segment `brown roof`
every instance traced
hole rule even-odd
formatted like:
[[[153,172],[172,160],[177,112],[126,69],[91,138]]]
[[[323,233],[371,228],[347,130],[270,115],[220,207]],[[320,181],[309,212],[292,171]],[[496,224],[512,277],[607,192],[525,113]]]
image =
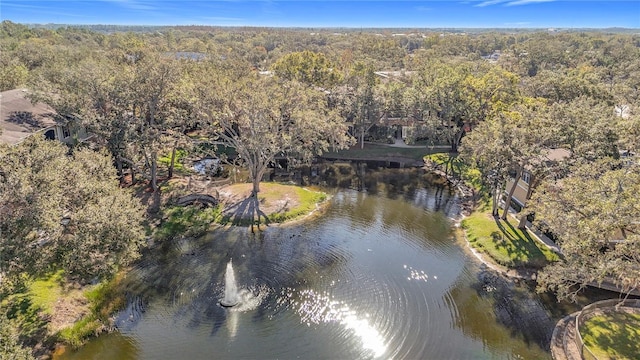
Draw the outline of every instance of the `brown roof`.
[[[545,158],[551,161],[557,161],[564,160],[570,157],[571,156],[571,152],[569,150],[561,148],[556,148],[558,149],[549,149],[546,154]]]
[[[55,112],[47,105],[42,103],[32,104],[30,100],[25,96],[29,93],[26,89],[16,89],[5,91],[0,93],[0,127],[3,131],[0,135],[0,143],[6,143],[12,145],[20,142],[30,135],[36,132],[47,128],[56,124],[53,117]]]

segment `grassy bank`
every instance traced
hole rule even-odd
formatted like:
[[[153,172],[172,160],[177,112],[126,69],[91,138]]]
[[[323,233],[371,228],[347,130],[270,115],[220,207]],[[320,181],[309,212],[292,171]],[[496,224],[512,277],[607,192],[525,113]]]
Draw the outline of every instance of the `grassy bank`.
[[[538,241],[526,230],[518,230],[516,221],[510,218],[506,221],[493,217],[490,212],[483,208],[478,210],[462,221],[462,226],[471,246],[481,252],[486,254],[498,264],[512,268],[525,267],[540,268],[550,262],[559,260],[559,256],[554,252]]]
[[[162,221],[154,233],[154,239],[161,241],[178,236],[199,236],[208,231],[213,224],[243,226],[249,226],[256,223],[253,210],[256,205],[256,199],[251,197],[252,184],[246,183],[239,183],[224,187],[218,191],[226,202],[216,207],[206,208],[195,206],[173,206],[162,209]],[[260,186],[257,201],[260,212],[268,217],[268,223],[281,223],[307,215],[316,209],[317,205],[325,200],[327,195],[321,192],[314,191],[298,186],[275,183],[262,182]]]
[[[325,193],[321,192],[312,191],[308,189],[297,186],[293,186],[270,183],[270,184],[261,184],[262,190],[258,195],[259,202],[264,204],[273,203],[280,204],[283,199],[290,199],[290,203],[286,205],[286,200],[282,207],[273,212],[269,216],[270,222],[280,223],[307,215],[316,209],[316,205],[326,200],[327,196]]]
[[[94,285],[83,286],[73,283],[67,282],[61,270],[40,278],[26,281],[23,286],[2,301],[0,305],[5,312],[5,316],[20,330],[21,342],[32,348],[40,348],[45,352],[54,344],[58,342],[75,347],[82,345],[88,338],[101,332],[109,327],[109,316],[124,306],[125,300],[118,287],[122,279],[121,275],[111,280]]]
[[[371,144],[367,143],[362,150],[359,144],[351,148],[335,152],[326,153],[323,157],[333,159],[358,160],[385,160],[394,161],[400,159],[404,159],[414,161],[422,161],[424,156],[427,154],[443,150],[433,149],[426,146],[422,148],[407,148],[395,147],[379,144]]]
[[[317,205],[326,199],[326,194],[322,192],[312,191],[308,189],[298,186],[275,183],[268,183],[264,182],[260,184],[260,191],[257,196],[257,200],[259,208],[260,212],[267,216],[269,223],[280,223],[298,218],[307,215],[316,209]],[[229,224],[239,226],[247,226],[255,223],[254,215],[252,206],[256,204],[251,202],[256,200],[250,197],[252,184],[235,184],[224,188],[222,192],[226,193],[228,198],[235,199],[236,204],[231,204],[230,210],[225,211],[222,218],[219,222],[222,224]]]
[[[634,314],[619,312],[597,316],[588,320],[580,330],[585,345],[600,359],[637,359],[640,352],[640,314]]]

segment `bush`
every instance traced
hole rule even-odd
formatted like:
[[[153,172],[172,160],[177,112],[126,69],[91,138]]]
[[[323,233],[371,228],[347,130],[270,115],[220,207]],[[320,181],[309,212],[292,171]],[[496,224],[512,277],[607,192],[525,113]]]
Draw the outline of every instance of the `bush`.
[[[159,240],[163,240],[170,239],[180,234],[187,236],[197,236],[202,234],[208,230],[211,224],[221,220],[222,209],[220,205],[216,207],[206,208],[200,208],[194,205],[182,207],[176,206],[167,208],[163,214],[165,219],[156,231],[155,238]]]

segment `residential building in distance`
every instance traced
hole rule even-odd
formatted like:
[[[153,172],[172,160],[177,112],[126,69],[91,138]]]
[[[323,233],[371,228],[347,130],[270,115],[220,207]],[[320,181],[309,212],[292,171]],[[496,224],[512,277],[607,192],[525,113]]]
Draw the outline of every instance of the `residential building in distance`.
[[[28,137],[34,134],[42,134],[48,139],[60,141],[70,145],[87,140],[89,135],[84,128],[77,129],[72,127],[68,124],[55,119],[57,116],[54,110],[44,103],[32,103],[28,96],[28,90],[24,89],[15,89],[6,91],[0,93],[0,143],[12,145],[18,144]]]

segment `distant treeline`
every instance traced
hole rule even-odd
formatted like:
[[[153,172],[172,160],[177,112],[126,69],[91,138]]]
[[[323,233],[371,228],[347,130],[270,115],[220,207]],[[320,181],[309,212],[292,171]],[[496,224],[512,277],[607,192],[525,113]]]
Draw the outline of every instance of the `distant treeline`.
[[[62,28],[79,28],[104,33],[127,32],[139,32],[137,33],[164,31],[173,29],[187,31],[193,30],[198,31],[224,30],[228,31],[251,30],[271,30],[284,29],[292,31],[306,31],[335,33],[333,32],[350,33],[356,32],[379,33],[465,33],[470,34],[493,33],[511,34],[516,33],[527,33],[544,31],[557,32],[593,32],[619,34],[635,34],[640,33],[640,29],[615,27],[607,28],[495,28],[382,28],[369,27],[365,28],[355,27],[283,27],[226,26],[204,25],[124,25],[102,24],[62,24],[48,23],[46,24],[23,24],[30,28],[56,30]]]

